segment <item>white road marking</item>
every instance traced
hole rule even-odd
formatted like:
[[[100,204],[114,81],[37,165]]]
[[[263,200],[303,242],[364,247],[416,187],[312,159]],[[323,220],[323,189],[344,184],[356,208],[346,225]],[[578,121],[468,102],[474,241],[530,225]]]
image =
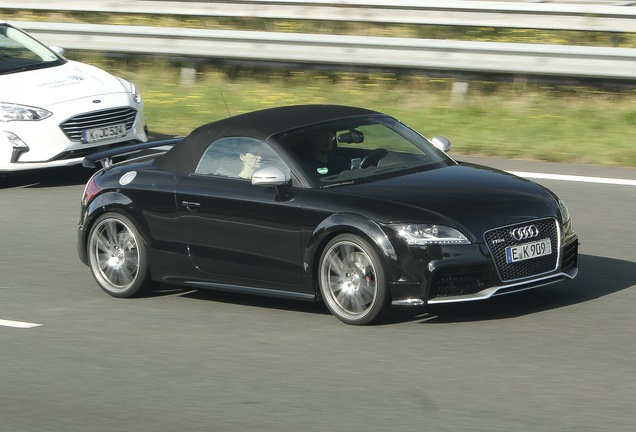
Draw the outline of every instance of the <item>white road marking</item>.
[[[570,175],[550,174],[514,171],[507,171],[510,173],[517,176],[533,179],[542,179],[566,181],[589,183],[606,184],[619,185],[636,186],[636,180],[611,178],[582,176]]]
[[[10,327],[17,328],[32,328],[37,327],[43,325],[41,324],[40,324],[25,322],[6,320],[4,320],[0,319],[0,326]]]

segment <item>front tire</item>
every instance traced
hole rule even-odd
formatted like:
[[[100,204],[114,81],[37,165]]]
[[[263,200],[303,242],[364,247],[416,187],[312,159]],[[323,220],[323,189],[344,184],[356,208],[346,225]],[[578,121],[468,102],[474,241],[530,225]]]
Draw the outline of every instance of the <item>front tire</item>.
[[[364,239],[356,235],[344,234],[336,237],[329,242],[321,255],[318,272],[321,295],[332,314],[346,324],[359,325],[369,324],[378,320],[386,312],[388,300],[388,292],[384,269],[381,260],[374,247]]]
[[[91,230],[88,239],[88,254],[90,267],[93,275],[98,284],[105,292],[114,297],[126,298],[142,294],[149,286],[150,282],[146,249],[144,241],[136,227],[128,217],[118,213],[107,213],[98,218]]]

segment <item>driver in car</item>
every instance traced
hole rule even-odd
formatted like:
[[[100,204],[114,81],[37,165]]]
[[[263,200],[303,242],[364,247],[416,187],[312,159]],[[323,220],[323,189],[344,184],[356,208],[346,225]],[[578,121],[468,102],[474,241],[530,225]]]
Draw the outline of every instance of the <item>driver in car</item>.
[[[333,152],[334,142],[334,134],[323,131],[309,137],[310,142],[309,151],[304,158],[305,163],[309,166],[312,173],[314,172],[321,176],[326,175],[336,175],[351,167],[347,160]]]

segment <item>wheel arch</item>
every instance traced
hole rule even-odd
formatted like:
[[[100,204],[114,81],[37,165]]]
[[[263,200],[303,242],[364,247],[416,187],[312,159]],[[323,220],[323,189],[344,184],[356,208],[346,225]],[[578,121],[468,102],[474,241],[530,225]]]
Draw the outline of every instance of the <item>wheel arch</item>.
[[[357,235],[369,242],[379,253],[389,281],[400,277],[398,254],[388,235],[378,223],[361,215],[353,213],[338,213],[330,216],[320,223],[311,234],[304,252],[303,260],[306,278],[310,280],[317,295],[320,296],[320,291],[317,284],[318,272],[320,257],[326,246],[334,237],[343,234],[352,234]]]
[[[144,220],[142,211],[138,208],[130,198],[121,192],[109,191],[102,194],[92,201],[86,211],[86,216],[84,219],[82,230],[82,236],[80,245],[82,249],[81,256],[87,256],[86,250],[89,235],[98,218],[107,213],[119,213],[128,218],[140,234],[145,246],[148,248],[151,244],[151,238],[148,227]]]

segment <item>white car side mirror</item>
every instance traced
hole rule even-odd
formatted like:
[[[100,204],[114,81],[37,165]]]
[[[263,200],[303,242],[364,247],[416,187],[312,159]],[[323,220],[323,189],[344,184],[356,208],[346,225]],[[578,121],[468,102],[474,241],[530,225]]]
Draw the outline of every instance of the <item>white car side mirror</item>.
[[[447,138],[440,136],[434,136],[430,141],[435,147],[445,152],[448,152],[451,148],[451,143]]]

